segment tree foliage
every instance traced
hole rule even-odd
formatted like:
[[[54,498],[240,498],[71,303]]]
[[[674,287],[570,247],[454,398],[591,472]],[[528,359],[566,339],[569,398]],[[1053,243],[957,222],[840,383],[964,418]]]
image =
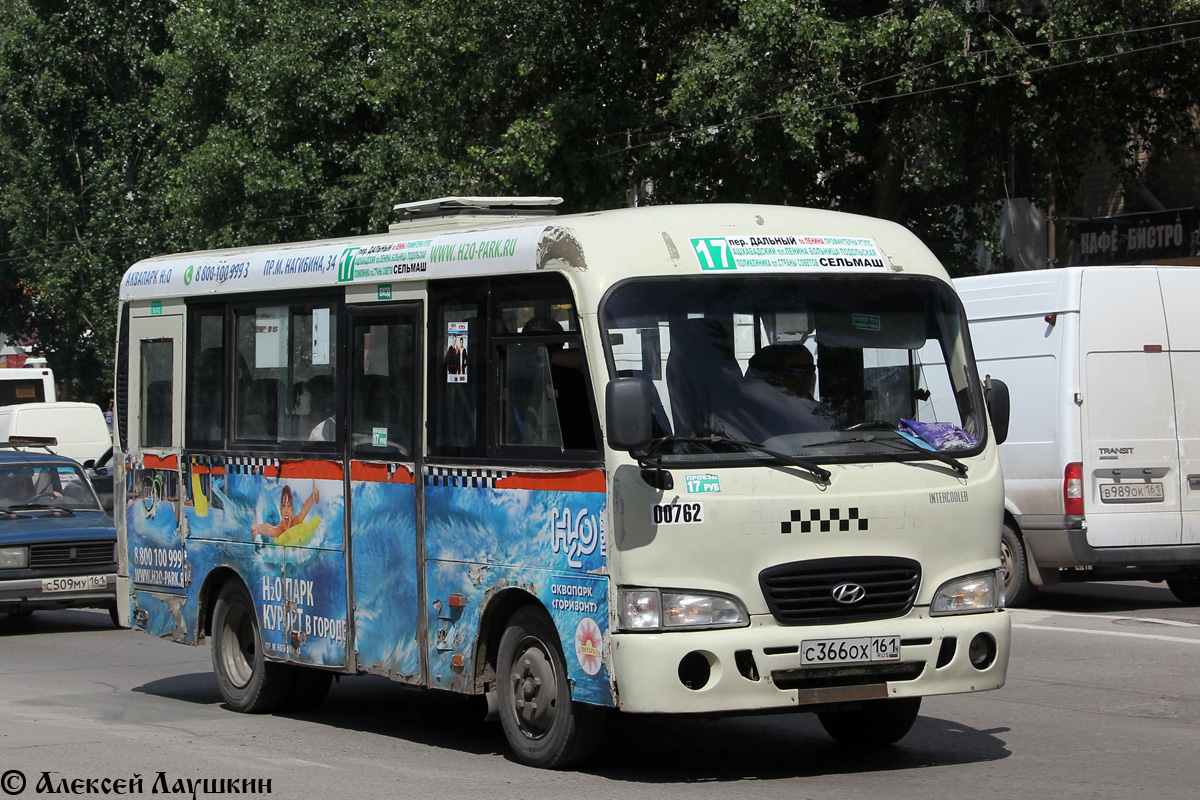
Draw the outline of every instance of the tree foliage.
[[[567,3],[542,0],[75,0],[0,0],[0,266],[4,298],[0,329],[11,335],[34,335],[76,394],[107,402],[118,279],[129,263],[158,252],[300,239],[381,230],[394,202],[451,194],[558,194],[570,211],[637,203],[755,201],[834,208],[895,219],[916,230],[953,270],[969,271],[977,242],[994,239],[998,200],[1018,196],[1070,208],[1077,176],[1094,159],[1105,159],[1131,183],[1196,131],[1199,14],[1184,0],[1102,0],[1092,3],[931,0],[699,0],[648,5],[628,0]]]

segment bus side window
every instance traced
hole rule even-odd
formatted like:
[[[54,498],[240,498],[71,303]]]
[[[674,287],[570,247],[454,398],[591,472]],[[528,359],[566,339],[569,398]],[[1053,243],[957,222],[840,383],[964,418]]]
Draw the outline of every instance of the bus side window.
[[[551,364],[546,344],[513,343],[503,347],[502,406],[504,410],[503,443],[558,447],[562,445],[557,389],[551,373]]]
[[[144,447],[172,447],[173,411],[173,389],[172,374],[173,340],[144,340],[141,344],[141,385],[140,389],[141,409],[140,443]]]
[[[483,352],[482,303],[464,299],[476,294],[475,288],[457,282],[446,282],[431,291],[434,308],[430,318],[428,373],[430,418],[430,452],[435,455],[456,456],[479,455],[480,396],[487,381],[486,362]],[[444,302],[436,301],[439,293]]]
[[[337,381],[337,323],[336,304],[332,302],[308,302],[290,305],[235,309],[235,331],[236,341],[233,419],[233,438],[238,441],[279,442],[338,442],[342,428],[335,388]]]
[[[548,278],[538,282],[525,281],[504,285],[497,281],[495,314],[501,365],[501,446],[518,445],[550,447],[562,450],[595,450],[597,446],[594,416],[589,396],[581,338],[570,292],[560,279]]]
[[[224,332],[225,308],[223,304],[209,307],[192,306],[189,310],[188,356],[186,366],[186,428],[185,437],[188,447],[221,447],[224,440],[225,365],[224,354]]]
[[[355,455],[361,457],[398,455],[411,458],[414,453],[413,440],[413,411],[414,403],[413,364],[416,339],[416,319],[414,314],[396,314],[360,318],[355,321],[353,337],[352,384],[352,442]]]

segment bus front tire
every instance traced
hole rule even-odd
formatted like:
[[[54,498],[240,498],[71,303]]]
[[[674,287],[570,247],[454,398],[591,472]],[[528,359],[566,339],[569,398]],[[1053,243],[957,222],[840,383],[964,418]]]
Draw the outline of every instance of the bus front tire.
[[[1028,556],[1021,537],[1010,523],[1005,523],[1002,528],[1001,547],[1001,568],[1005,601],[1006,607],[1023,607],[1028,606],[1037,592],[1037,588],[1030,579],[1027,560]]]
[[[233,580],[221,586],[214,609],[212,659],[222,697],[233,710],[245,713],[267,713],[279,709],[292,698],[296,674],[291,666],[267,661],[264,657],[261,634],[251,597],[241,581]]]
[[[514,613],[502,636],[498,650],[497,669],[500,718],[506,738],[517,760],[527,765],[551,769],[561,769],[583,761],[595,748],[603,732],[606,709],[572,701],[565,660],[557,631],[545,613],[534,607],[524,607]]]
[[[875,747],[893,744],[901,739],[910,731],[918,716],[921,703],[921,697],[907,697],[864,701],[860,707],[853,710],[817,713],[820,723],[831,737],[842,744],[860,747]]]

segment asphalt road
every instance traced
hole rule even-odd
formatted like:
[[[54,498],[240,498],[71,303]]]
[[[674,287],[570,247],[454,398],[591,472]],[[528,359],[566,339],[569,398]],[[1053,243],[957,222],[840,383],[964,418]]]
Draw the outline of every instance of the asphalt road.
[[[408,690],[378,678],[343,678],[320,711],[284,716],[244,716],[223,709],[206,648],[183,647],[113,628],[104,612],[47,612],[20,619],[0,617],[0,800],[26,779],[20,797],[33,798],[45,772],[60,790],[75,780],[113,781],[139,776],[146,796],[192,796],[174,791],[194,779],[269,780],[274,798],[647,798],[889,798],[1195,798],[1200,792],[1200,609],[1181,606],[1165,588],[1148,584],[1072,585],[1042,592],[1033,609],[1013,610],[1014,644],[1008,685],[999,692],[927,699],[914,729],[899,745],[875,751],[854,751],[835,745],[809,715],[728,718],[616,717],[596,763],[580,772],[556,773],[527,769],[508,758],[499,725],[483,723],[480,701]]]

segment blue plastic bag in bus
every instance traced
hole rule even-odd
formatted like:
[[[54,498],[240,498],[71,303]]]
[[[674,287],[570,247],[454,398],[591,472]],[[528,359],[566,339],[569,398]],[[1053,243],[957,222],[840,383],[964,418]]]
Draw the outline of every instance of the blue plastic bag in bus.
[[[937,450],[956,450],[969,449],[977,444],[976,438],[954,424],[943,422],[924,423],[917,421],[905,419],[901,419],[898,428],[900,433],[909,435],[921,440]]]

